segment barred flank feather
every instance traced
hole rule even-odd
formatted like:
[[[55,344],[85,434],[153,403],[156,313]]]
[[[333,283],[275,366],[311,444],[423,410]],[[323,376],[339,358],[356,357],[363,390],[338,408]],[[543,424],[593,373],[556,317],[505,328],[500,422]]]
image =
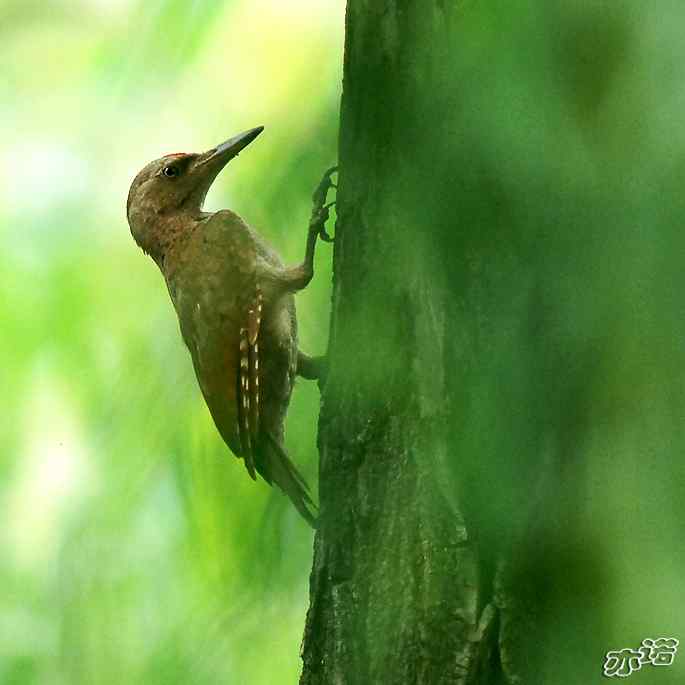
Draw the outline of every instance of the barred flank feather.
[[[238,372],[238,391],[237,395],[239,432],[243,456],[248,473],[255,480],[255,465],[251,425],[251,418],[253,414],[251,408],[250,377],[250,349],[247,328],[240,328],[240,360]]]
[[[250,476],[255,480],[255,455],[256,447],[259,441],[260,424],[259,349],[258,339],[261,323],[263,304],[263,295],[258,287],[255,292],[254,305],[247,311],[247,326],[240,329],[240,355],[238,389],[237,397],[238,407],[239,432],[243,457]]]

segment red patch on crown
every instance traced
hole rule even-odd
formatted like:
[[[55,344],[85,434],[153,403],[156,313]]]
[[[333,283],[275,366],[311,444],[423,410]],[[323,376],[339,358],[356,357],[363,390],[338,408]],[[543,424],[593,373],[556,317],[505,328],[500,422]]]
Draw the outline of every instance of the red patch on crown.
[[[185,156],[189,153],[173,153],[166,155],[166,157],[176,157]]]

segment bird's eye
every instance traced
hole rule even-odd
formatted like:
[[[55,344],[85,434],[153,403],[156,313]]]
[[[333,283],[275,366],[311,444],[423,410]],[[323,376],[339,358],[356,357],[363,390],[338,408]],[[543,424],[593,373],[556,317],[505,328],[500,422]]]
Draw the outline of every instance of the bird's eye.
[[[179,175],[179,168],[173,165],[170,165],[163,168],[163,172],[162,173],[167,177],[171,178],[176,177]]]

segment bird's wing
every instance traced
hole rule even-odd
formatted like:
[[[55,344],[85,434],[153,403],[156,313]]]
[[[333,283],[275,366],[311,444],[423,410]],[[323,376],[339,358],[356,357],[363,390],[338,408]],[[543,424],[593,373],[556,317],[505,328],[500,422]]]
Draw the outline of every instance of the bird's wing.
[[[236,214],[225,210],[211,216],[198,236],[198,246],[204,257],[200,260],[202,281],[209,284],[212,294],[210,307],[202,310],[209,321],[210,334],[202,336],[205,342],[204,354],[200,355],[196,349],[198,376],[204,378],[203,390],[211,412],[224,439],[236,455],[244,460],[246,468],[252,479],[256,478],[255,464],[260,432],[260,330],[262,322],[263,299],[254,269],[256,259],[254,243],[248,227]],[[191,352],[199,346],[190,346]]]
[[[255,462],[257,445],[259,437],[260,411],[260,383],[259,340],[263,302],[261,291],[257,286],[246,311],[245,324],[240,330],[239,359],[237,378],[237,397],[239,433],[242,453],[248,473],[255,480]]]

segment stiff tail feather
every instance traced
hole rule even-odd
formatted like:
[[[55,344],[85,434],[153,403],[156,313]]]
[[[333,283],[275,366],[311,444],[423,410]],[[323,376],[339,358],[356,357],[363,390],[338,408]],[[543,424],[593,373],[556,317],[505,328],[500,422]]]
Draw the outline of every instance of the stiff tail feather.
[[[258,471],[267,482],[271,484],[275,483],[290,499],[298,511],[311,527],[316,528],[316,507],[312,501],[307,483],[288,456],[285,450],[274,437],[267,433],[261,441],[256,466]]]

